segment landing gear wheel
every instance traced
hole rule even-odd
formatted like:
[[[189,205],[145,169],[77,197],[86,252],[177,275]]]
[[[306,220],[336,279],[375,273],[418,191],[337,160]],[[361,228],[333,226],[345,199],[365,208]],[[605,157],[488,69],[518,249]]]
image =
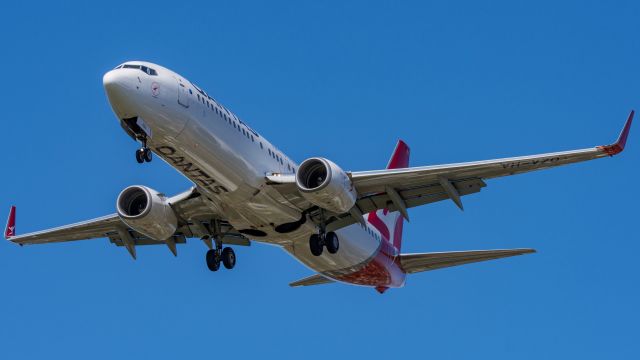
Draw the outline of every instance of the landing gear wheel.
[[[325,244],[329,253],[333,254],[337,253],[337,252],[339,248],[339,240],[337,235],[333,232],[328,232],[325,236]]]
[[[219,256],[217,251],[212,249],[212,250],[207,251],[206,256],[206,260],[207,266],[209,270],[214,272],[218,270],[220,266],[220,256]]]
[[[148,148],[146,147],[142,149],[143,155],[143,157],[144,161],[149,162],[153,161],[152,160],[152,151]]]
[[[138,149],[135,154],[136,160],[138,163],[142,163],[145,161],[144,157],[144,153],[143,149]]]
[[[309,243],[311,253],[315,256],[320,256],[323,252],[323,246],[322,239],[318,234],[314,234],[310,236]]]
[[[236,257],[233,249],[229,247],[225,247],[222,251],[221,258],[222,256],[222,261],[225,268],[229,269],[233,269],[236,263]]]

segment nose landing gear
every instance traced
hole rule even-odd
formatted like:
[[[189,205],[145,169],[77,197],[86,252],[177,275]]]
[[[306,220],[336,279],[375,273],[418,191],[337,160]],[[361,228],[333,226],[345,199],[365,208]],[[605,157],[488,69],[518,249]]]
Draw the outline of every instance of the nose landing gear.
[[[135,156],[138,163],[151,162],[152,160],[152,153],[150,149],[146,147],[143,147],[143,148],[136,150]]]
[[[142,146],[140,149],[136,150],[135,156],[138,163],[151,162],[152,160],[152,151],[147,146],[147,142],[146,138],[142,138]]]
[[[310,236],[309,243],[311,253],[315,256],[319,256],[322,255],[324,246],[327,246],[327,251],[331,254],[336,254],[339,248],[339,241],[338,237],[334,232],[330,232],[326,233],[321,232],[320,234],[314,234]]]

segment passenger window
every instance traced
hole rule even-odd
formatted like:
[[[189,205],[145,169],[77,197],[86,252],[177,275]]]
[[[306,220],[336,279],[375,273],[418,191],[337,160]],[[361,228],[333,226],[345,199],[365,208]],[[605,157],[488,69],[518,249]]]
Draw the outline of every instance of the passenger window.
[[[261,141],[260,144],[260,148],[263,149],[263,145]]]

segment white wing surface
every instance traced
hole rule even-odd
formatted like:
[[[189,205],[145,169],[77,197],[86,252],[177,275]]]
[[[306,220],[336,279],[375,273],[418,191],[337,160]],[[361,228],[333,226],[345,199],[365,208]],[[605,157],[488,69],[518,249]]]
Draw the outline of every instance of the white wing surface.
[[[250,245],[249,240],[239,233],[218,214],[212,211],[210,207],[206,206],[197,190],[193,188],[187,191],[172,197],[169,201],[178,218],[178,227],[174,235],[166,242],[151,239],[129,227],[121,221],[117,213],[85,221],[41,231],[19,235],[15,235],[15,207],[12,208],[5,232],[7,240],[20,245],[42,244],[103,238],[109,238],[110,242],[118,246],[125,246],[135,259],[135,247],[142,245],[160,245],[167,244],[171,250],[176,255],[175,244],[186,243],[186,238],[203,237],[218,234],[217,239],[224,243],[239,245]]]
[[[356,205],[361,214],[385,208],[391,211],[400,211],[408,218],[406,209],[450,198],[462,210],[462,196],[478,192],[487,185],[484,180],[499,177],[513,175],[616,155],[624,150],[634,114],[632,110],[616,142],[610,145],[592,147],[584,149],[481,161],[419,167],[352,172],[348,173],[358,194]],[[282,176],[267,176],[268,181],[286,197],[302,209],[312,207],[298,196],[293,174]],[[345,214],[334,214],[333,221],[328,224],[329,229],[341,228],[356,222],[350,213]]]

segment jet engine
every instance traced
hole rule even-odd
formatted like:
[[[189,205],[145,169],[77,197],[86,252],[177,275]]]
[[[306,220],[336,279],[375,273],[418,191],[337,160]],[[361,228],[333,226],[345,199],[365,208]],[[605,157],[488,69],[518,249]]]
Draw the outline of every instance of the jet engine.
[[[125,188],[120,194],[117,199],[117,212],[120,218],[123,222],[134,230],[156,241],[163,241],[174,235],[177,228],[177,218],[166,197],[162,194],[148,187],[135,185]]]
[[[348,212],[354,205],[357,199],[357,194],[349,177],[338,165],[324,158],[309,158],[301,163],[296,174],[296,185],[302,196],[310,202],[322,208],[339,214]]]

